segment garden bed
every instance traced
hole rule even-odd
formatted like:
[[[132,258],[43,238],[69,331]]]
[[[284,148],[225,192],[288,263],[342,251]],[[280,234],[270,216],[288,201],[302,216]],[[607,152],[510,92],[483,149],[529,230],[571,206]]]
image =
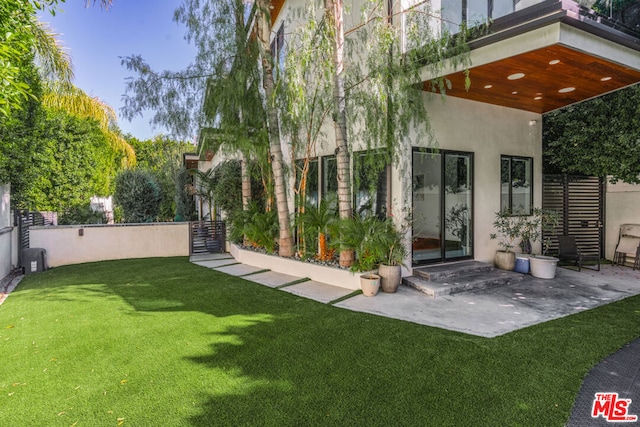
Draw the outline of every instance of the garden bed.
[[[285,258],[260,252],[253,250],[245,249],[238,245],[229,242],[230,254],[239,262],[253,266],[267,269],[277,272],[302,277],[336,286],[355,290],[360,289],[359,277],[361,273],[354,273],[347,269],[336,266],[332,266],[331,262],[311,261],[304,261],[300,259],[290,258]]]

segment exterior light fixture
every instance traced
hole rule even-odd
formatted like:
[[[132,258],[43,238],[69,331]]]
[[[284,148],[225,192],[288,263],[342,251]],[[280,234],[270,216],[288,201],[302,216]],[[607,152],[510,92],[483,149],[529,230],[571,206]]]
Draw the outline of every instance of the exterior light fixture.
[[[608,81],[612,79],[612,77],[608,76],[604,77],[603,77],[599,80],[603,82],[605,81]]]
[[[557,92],[562,93],[567,93],[571,92],[575,90],[575,87],[566,87],[561,89]]]
[[[489,89],[493,87],[491,84],[488,84],[484,86],[485,89]]]
[[[524,73],[515,73],[510,75],[506,78],[509,80],[515,80],[520,79],[526,76],[525,75]]]
[[[549,65],[555,65],[561,62],[559,61],[561,60],[556,59],[554,60],[549,61]]]

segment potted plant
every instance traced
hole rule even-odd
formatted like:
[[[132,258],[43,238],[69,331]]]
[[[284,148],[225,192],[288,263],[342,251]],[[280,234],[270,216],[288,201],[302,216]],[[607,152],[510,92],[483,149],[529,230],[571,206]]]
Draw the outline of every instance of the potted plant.
[[[559,216],[555,211],[545,210],[534,208],[534,216],[539,226],[538,231],[534,236],[534,241],[541,240],[542,248],[542,255],[535,255],[530,258],[530,267],[531,275],[538,278],[551,279],[555,277],[557,266],[559,259],[555,257],[546,256],[552,239],[556,234],[556,229],[559,223]]]
[[[516,263],[516,256],[513,250],[517,239],[519,239],[522,231],[522,222],[520,218],[512,216],[508,210],[504,209],[496,213],[493,225],[497,233],[492,233],[489,237],[493,240],[498,240],[498,245],[503,249],[496,251],[494,262],[497,268],[508,270],[513,270]]]
[[[333,244],[340,250],[353,250],[355,254],[355,259],[351,267],[353,272],[364,272],[360,277],[363,294],[370,296],[375,295],[380,285],[380,276],[373,271],[387,254],[387,246],[386,235],[388,226],[386,221],[381,220],[373,216],[361,216],[357,214],[352,218],[336,221],[332,235],[336,237]]]
[[[395,229],[392,219],[387,219],[386,224],[386,234],[382,236],[385,241],[385,249],[386,253],[384,259],[380,263],[378,273],[381,278],[381,287],[383,292],[392,293],[396,292],[402,280],[402,264],[408,253],[407,249],[404,243],[403,231]]]

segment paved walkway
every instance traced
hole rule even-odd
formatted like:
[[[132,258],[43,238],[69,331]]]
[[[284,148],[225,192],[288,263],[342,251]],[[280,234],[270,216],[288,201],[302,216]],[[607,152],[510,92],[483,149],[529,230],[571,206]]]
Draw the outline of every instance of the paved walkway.
[[[412,288],[401,286],[395,294],[378,293],[375,297],[366,297],[356,291],[302,278],[260,269],[239,263],[228,254],[211,254],[192,258],[193,263],[244,278],[251,281],[339,307],[485,337],[495,337],[526,327],[586,310],[631,296],[640,294],[640,272],[624,267],[603,266],[600,272],[584,269],[580,272],[562,268],[558,270],[557,276],[554,280],[537,279],[527,275],[523,281],[505,286],[432,298]]]
[[[24,276],[16,274],[10,274],[4,278],[0,279],[0,305],[5,301],[8,296],[15,288]]]

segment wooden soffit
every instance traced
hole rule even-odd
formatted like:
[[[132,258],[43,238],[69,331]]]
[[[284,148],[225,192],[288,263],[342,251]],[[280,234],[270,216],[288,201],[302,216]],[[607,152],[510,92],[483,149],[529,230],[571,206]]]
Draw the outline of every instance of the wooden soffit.
[[[542,114],[562,107],[608,93],[640,82],[640,71],[616,63],[584,52],[575,50],[558,43],[550,46],[534,50],[475,67],[470,68],[471,85],[468,91],[464,89],[465,76],[462,71],[445,76],[451,81],[452,86],[446,95],[485,103],[503,106]],[[429,91],[429,84],[425,81],[424,89]]]

